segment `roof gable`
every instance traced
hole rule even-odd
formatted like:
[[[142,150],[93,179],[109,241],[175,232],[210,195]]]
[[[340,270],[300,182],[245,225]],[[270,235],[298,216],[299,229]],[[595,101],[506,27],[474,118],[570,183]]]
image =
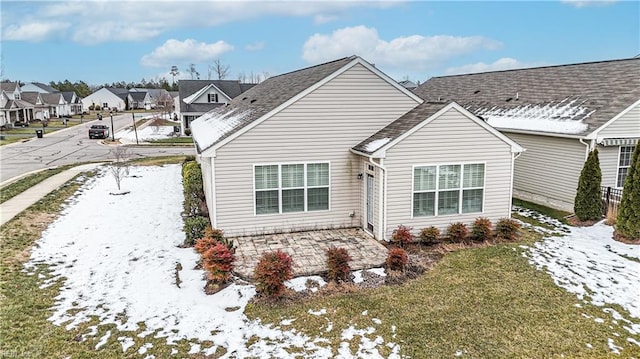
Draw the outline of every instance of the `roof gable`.
[[[425,102],[411,110],[401,117],[352,148],[353,151],[359,154],[377,158],[384,158],[386,151],[407,137],[439,117],[443,114],[451,109],[455,109],[463,115],[510,146],[513,152],[524,152],[523,148],[505,135],[501,133],[491,126],[456,103],[452,102],[448,104],[440,102],[436,103]]]
[[[213,110],[202,116],[192,123],[193,136],[198,150],[202,152],[214,146],[221,146],[265,120],[352,67],[358,64],[362,65],[418,103],[423,102],[420,98],[403,87],[360,57],[351,56],[322,64],[271,77],[235,98],[228,104]],[[235,120],[235,125],[222,134],[209,136],[213,133],[218,133],[211,127],[219,125],[217,118],[225,118],[226,114],[233,111],[240,118]]]
[[[40,93],[35,91],[26,91],[21,93],[21,98],[26,101],[32,104],[37,105],[42,105],[44,104],[43,99]]]
[[[544,132],[565,135],[586,135],[596,130],[640,98],[640,58],[629,59],[491,72],[431,78],[413,91],[428,101],[456,101],[470,111],[484,118],[491,124],[505,130],[520,130],[532,132]]]
[[[191,104],[198,101],[203,95],[207,94],[211,90],[215,90],[217,94],[218,93],[225,97],[229,102],[231,99],[226,93],[222,91],[212,83],[211,83],[191,95],[187,97],[182,100],[184,103]]]

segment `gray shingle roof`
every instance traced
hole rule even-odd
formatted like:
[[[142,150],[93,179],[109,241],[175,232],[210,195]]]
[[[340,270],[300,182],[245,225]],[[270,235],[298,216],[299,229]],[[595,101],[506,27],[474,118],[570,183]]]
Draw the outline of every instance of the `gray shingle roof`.
[[[144,101],[147,95],[147,92],[129,92],[129,96],[131,96],[132,100],[137,102]]]
[[[179,97],[181,100],[195,93],[208,85],[212,84],[226,94],[229,98],[233,99],[255,85],[253,84],[245,84],[235,80],[179,80]],[[207,112],[220,105],[214,103],[210,104],[199,104],[207,106],[193,106],[196,104],[188,104],[180,100],[180,112]]]
[[[302,69],[269,78],[235,98],[228,105],[210,111],[192,123],[194,139],[199,150],[201,152],[212,146],[275,109],[300,93],[343,67],[357,57],[351,56],[326,63]],[[231,112],[241,115],[232,126],[219,135],[211,142],[206,133],[197,133],[198,122],[205,123],[210,120],[223,117]],[[204,125],[201,132],[206,132]]]
[[[129,93],[129,90],[125,88],[115,88],[111,87],[113,88],[107,88],[107,90],[111,92],[115,95],[119,97],[125,101]]]
[[[593,131],[640,99],[640,58],[543,67],[431,78],[413,91],[427,101],[455,101],[473,113],[482,115],[483,111],[494,108],[497,112],[522,107],[528,105],[541,107],[575,100],[581,109],[576,120],[582,119],[584,127],[574,134],[586,135]],[[534,131],[547,132],[556,132],[557,130],[546,128],[539,128]],[[504,124],[510,120],[506,118]]]
[[[36,103],[38,98],[39,92],[31,91],[26,91],[21,93],[21,99],[26,101],[34,105],[36,105]]]
[[[1,82],[0,85],[0,90],[10,92],[16,91],[15,90],[17,86],[17,83],[13,82]]]
[[[44,93],[40,95],[42,95],[43,101],[47,104],[54,105],[58,105],[60,101],[61,95],[62,97],[61,93]]]
[[[64,98],[68,103],[72,103],[73,95],[76,93],[73,91],[64,91],[66,92],[61,92]],[[76,102],[74,103],[79,103],[80,101],[78,96],[76,96]]]
[[[357,145],[353,147],[353,150],[370,155],[383,146],[399,137],[446,106],[449,103],[437,102],[424,102],[402,116],[377,132]]]
[[[47,92],[51,93],[55,92],[59,92],[58,90],[48,85],[41,83],[37,82],[33,82],[32,84]]]

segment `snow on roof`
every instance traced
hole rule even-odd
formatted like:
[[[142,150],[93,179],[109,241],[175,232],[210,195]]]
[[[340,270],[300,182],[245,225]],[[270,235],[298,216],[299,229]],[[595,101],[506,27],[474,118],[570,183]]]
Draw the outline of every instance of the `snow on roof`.
[[[245,111],[235,114],[236,109],[223,113],[216,111],[212,111],[205,114],[194,120],[191,124],[192,135],[194,140],[200,149],[206,149],[210,147],[223,137],[231,132],[241,125],[243,121],[251,112],[250,110]]]
[[[595,110],[590,111],[589,109],[583,106],[584,102],[577,103],[576,99],[570,101],[567,98],[559,102],[540,105],[527,105],[510,108],[500,108],[496,106],[489,108],[482,108],[475,111],[475,115],[482,117],[488,123],[492,126],[498,128],[560,133],[567,134],[576,134],[581,133],[587,130],[588,124],[582,121],[588,118]]]
[[[391,141],[391,138],[387,137],[384,138],[378,139],[377,139],[370,142],[366,144],[364,148],[366,152],[372,153],[376,151]]]

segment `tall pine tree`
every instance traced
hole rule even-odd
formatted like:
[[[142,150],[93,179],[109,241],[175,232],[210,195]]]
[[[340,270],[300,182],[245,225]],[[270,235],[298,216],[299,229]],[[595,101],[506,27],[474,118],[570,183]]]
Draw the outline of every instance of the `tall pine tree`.
[[[581,172],[576,195],[574,202],[574,212],[580,221],[599,220],[602,216],[601,183],[601,172],[598,155],[598,150],[596,149],[590,152]]]
[[[628,170],[623,189],[622,199],[618,211],[616,229],[618,233],[627,239],[632,240],[640,240],[640,142],[635,147],[631,160],[630,166]]]

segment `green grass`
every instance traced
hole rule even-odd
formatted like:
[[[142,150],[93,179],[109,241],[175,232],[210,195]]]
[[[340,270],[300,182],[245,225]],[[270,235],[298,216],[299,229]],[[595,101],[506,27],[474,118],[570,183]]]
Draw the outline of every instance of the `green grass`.
[[[4,137],[4,139],[0,139],[0,146],[23,141],[35,137],[35,133],[34,136],[28,135],[20,136],[16,136]]]
[[[282,329],[294,329],[313,338],[317,336],[329,339],[336,355],[341,330],[353,325],[359,328],[376,327],[376,332],[368,337],[382,336],[386,342],[397,342],[401,349],[400,354],[414,358],[452,358],[457,350],[466,351],[463,357],[484,358],[601,358],[640,357],[640,348],[624,340],[631,335],[598,307],[583,304],[583,308],[574,307],[579,300],[554,284],[549,275],[534,268],[521,255],[519,244],[530,244],[540,239],[539,235],[526,231],[519,243],[460,250],[447,255],[426,274],[402,285],[310,298],[303,301],[285,305],[249,304],[246,314],[253,319],[260,318],[263,324],[279,326],[282,319],[297,319]],[[0,353],[4,356],[31,358],[95,358],[139,357],[134,349],[147,342],[154,343],[148,353],[160,358],[170,357],[171,348],[163,338],[139,338],[130,332],[121,333],[112,325],[99,326],[99,333],[83,342],[76,340],[92,325],[98,324],[97,318],[68,331],[47,321],[61,283],[41,290],[38,275],[48,276],[47,268],[43,266],[31,277],[22,271],[23,263],[28,260],[30,248],[59,212],[64,201],[75,194],[82,181],[74,180],[49,195],[0,228]],[[124,355],[116,338],[122,335],[134,338],[137,344]],[[157,164],[181,162],[182,156],[136,161],[136,164]],[[614,338],[623,349],[621,357],[609,352],[606,338]],[[113,331],[107,344],[98,350],[93,348],[108,329]],[[189,343],[183,340],[177,347],[179,357],[188,357]],[[327,315],[312,316],[307,310],[327,309]],[[582,313],[605,319],[603,324],[584,317]],[[389,356],[390,348],[378,346],[384,356]],[[373,323],[371,318],[380,318],[381,325]],[[326,331],[329,320],[333,326],[333,331]],[[351,350],[358,346],[355,340],[351,342]],[[397,326],[394,339],[391,326]],[[225,354],[221,348],[215,357]],[[610,305],[623,314],[622,308]],[[586,343],[593,345],[593,349],[587,348]]]
[[[171,137],[173,138],[168,138],[148,141],[148,143],[153,144],[160,144],[164,145],[171,144],[178,144],[183,145],[187,144],[192,145],[193,141],[192,137]]]
[[[498,245],[490,247],[463,250],[448,254],[430,271],[417,279],[403,285],[329,297],[315,298],[302,303],[277,307],[261,304],[251,304],[246,312],[251,319],[260,318],[263,323],[278,326],[282,319],[296,319],[288,329],[295,329],[311,337],[320,336],[329,339],[334,346],[340,342],[341,329],[354,325],[358,328],[375,327],[376,331],[370,338],[380,335],[387,341],[399,342],[402,354],[415,358],[451,358],[458,349],[466,351],[463,357],[480,358],[540,358],[559,357],[574,358],[619,357],[609,352],[606,338],[616,338],[616,344],[624,346],[623,356],[640,356],[640,347],[626,342],[625,338],[630,335],[599,308],[589,305],[579,308],[574,306],[578,301],[575,296],[556,286],[549,275],[534,268],[520,255],[521,249],[515,245]],[[317,310],[327,308],[327,314],[323,316],[308,315],[308,309]],[[581,314],[605,318],[605,323],[599,324]],[[530,232],[524,240],[530,242],[538,239]],[[382,322],[381,326],[373,324],[371,318],[379,318]],[[326,333],[327,322],[333,323],[333,331]],[[393,324],[397,327],[395,340],[390,328]],[[621,333],[622,338],[615,337],[612,332]],[[587,348],[586,343],[592,344],[594,349]],[[368,309],[367,317],[360,314]]]
[[[75,165],[66,165],[44,170],[27,176],[17,181],[0,188],[0,203],[3,203],[28,189],[49,178],[67,169],[74,167]]]
[[[566,217],[572,214],[565,211],[559,210],[542,205],[519,199],[513,197],[513,205],[530,209],[536,211],[549,217],[557,219],[563,223],[568,224]]]

